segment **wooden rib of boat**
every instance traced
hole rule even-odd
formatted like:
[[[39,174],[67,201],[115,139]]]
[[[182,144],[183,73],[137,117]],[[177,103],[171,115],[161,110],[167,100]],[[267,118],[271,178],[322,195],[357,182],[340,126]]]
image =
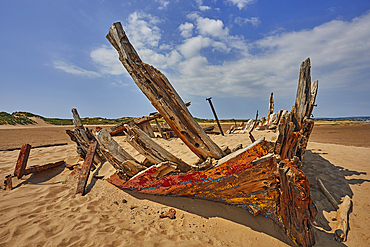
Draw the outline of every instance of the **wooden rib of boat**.
[[[175,133],[200,159],[199,165],[176,164],[178,159],[169,153],[162,154],[163,150],[151,141],[149,136],[143,132],[138,131],[134,137],[130,132],[125,133],[127,138],[136,139],[136,146],[139,142],[145,143],[146,147],[151,146],[151,157],[146,169],[140,171],[134,175],[116,173],[107,180],[119,188],[148,194],[192,197],[224,203],[244,208],[254,215],[261,214],[275,221],[298,246],[314,246],[315,241],[310,219],[315,217],[317,212],[310,196],[310,189],[308,181],[301,167],[308,139],[313,127],[313,122],[310,118],[316,98],[318,81],[311,85],[310,66],[310,58],[306,59],[301,66],[298,85],[296,101],[291,111],[281,111],[274,116],[270,116],[273,112],[273,105],[272,94],[266,123],[261,122],[259,128],[275,129],[277,134],[273,140],[259,139],[246,148],[238,150],[228,155],[213,142],[196,122],[180,97],[164,75],[153,67],[141,61],[134,48],[129,41],[120,23],[114,23],[110,29],[107,38],[118,52],[120,60],[135,82],[148,98]],[[158,164],[152,164],[154,159]],[[273,122],[275,127],[271,128]],[[124,127],[129,128],[129,124]]]

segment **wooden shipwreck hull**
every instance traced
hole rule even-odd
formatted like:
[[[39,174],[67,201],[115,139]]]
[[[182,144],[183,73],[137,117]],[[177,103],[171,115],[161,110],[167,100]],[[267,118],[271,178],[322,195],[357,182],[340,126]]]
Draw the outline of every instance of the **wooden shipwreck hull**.
[[[311,246],[315,243],[313,231],[310,220],[315,217],[317,212],[310,196],[309,184],[304,172],[300,170],[308,139],[313,127],[313,120],[310,119],[315,101],[317,90],[317,80],[311,86],[310,65],[309,58],[301,64],[296,101],[291,111],[281,111],[277,114],[273,113],[273,100],[271,95],[267,118],[262,118],[257,129],[271,129],[276,131],[276,136],[271,140],[260,139],[255,142],[251,133],[256,123],[251,120],[248,129],[253,143],[249,146],[229,154],[210,139],[191,115],[185,104],[164,75],[153,67],[142,62],[134,48],[129,41],[120,23],[114,23],[110,29],[107,38],[118,51],[119,59],[137,84],[161,115],[176,134],[200,160],[196,164],[190,165],[177,158],[152,140],[149,135],[136,126],[139,120],[122,124],[121,129],[125,132],[127,142],[137,149],[142,155],[146,156],[146,160],[141,164],[130,156],[122,154],[123,150],[110,136],[108,131],[99,130],[95,134],[105,158],[116,167],[123,167],[107,181],[120,188],[149,194],[179,196],[197,198],[219,202],[244,208],[254,215],[261,214],[275,221],[298,246]]]

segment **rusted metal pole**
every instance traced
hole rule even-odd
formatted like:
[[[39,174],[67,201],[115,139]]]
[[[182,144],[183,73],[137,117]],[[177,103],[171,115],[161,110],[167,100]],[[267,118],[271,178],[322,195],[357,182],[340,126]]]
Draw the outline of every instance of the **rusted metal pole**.
[[[63,165],[65,165],[65,161],[59,161],[59,162],[44,164],[46,165],[31,166],[24,171],[24,175],[27,175],[33,173],[42,171],[48,169]]]
[[[224,134],[220,124],[215,110],[213,106],[212,101],[211,102],[212,97],[208,97],[210,98],[206,98],[206,99],[209,103],[215,118],[218,125],[220,131],[223,136],[224,136]]]

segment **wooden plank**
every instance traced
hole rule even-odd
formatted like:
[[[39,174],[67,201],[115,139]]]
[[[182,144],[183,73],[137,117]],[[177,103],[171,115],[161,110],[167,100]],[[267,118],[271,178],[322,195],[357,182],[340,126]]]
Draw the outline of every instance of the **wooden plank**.
[[[167,161],[170,161],[176,164],[181,171],[184,172],[191,170],[191,166],[182,160],[178,158],[166,150],[152,139],[132,122],[125,125],[126,131],[126,141],[136,149],[140,153],[146,157],[150,162],[155,164],[160,163]]]
[[[313,82],[311,86],[311,96],[309,104],[309,109],[307,114],[306,115],[307,118],[311,118],[314,106],[315,106],[315,102],[317,94],[318,88],[318,80],[317,80]]]
[[[300,130],[302,126],[302,122],[305,116],[309,115],[311,96],[311,80],[310,69],[311,67],[310,62],[310,58],[307,58],[301,65],[300,71],[297,91],[295,105],[295,113],[293,116],[293,120],[296,126],[297,130]]]
[[[316,218],[317,211],[310,197],[310,190],[308,181],[303,171],[299,170],[295,165],[287,161],[282,161],[279,166],[279,178],[281,182],[280,187],[281,192],[279,200],[280,200],[279,210],[280,220],[287,235],[299,246],[313,246],[315,242],[313,229],[310,223],[310,218]]]
[[[76,194],[79,194],[84,195],[87,182],[90,172],[94,156],[95,156],[96,149],[98,144],[97,141],[95,141],[90,144],[86,157],[86,158],[83,164],[80,172],[79,181],[77,187]]]
[[[77,109],[73,108],[71,109],[73,116],[73,124],[75,125],[76,129],[82,137],[85,142],[89,143],[89,138],[87,136],[86,132],[79,115],[77,111]]]
[[[149,136],[152,138],[156,137],[155,136],[152,128],[149,121],[145,121],[147,122],[144,122],[138,125],[137,126],[142,130]]]
[[[60,161],[58,162],[45,164],[45,165],[30,166],[29,168],[25,169],[24,175],[27,175],[33,173],[42,171],[48,169],[53,168],[59,166],[65,165],[65,161]]]
[[[24,174],[24,170],[25,172],[26,167],[30,152],[31,146],[30,144],[23,144],[19,154],[15,169],[14,174],[19,180]]]
[[[218,159],[224,156],[222,150],[212,141],[195,120],[190,113],[180,97],[164,75],[153,67],[147,64],[143,63],[128,39],[120,23],[114,23],[107,34],[107,38],[116,49],[118,51],[120,60],[135,82],[170,126],[177,135],[200,159],[204,160],[208,157],[212,157]]]
[[[140,171],[147,168],[142,165],[134,158],[128,153],[114,140],[106,129],[102,129],[96,133],[96,137],[99,143],[102,147],[101,150],[111,165],[118,170],[123,170],[128,176],[132,177]],[[126,162],[130,160],[132,162]]]

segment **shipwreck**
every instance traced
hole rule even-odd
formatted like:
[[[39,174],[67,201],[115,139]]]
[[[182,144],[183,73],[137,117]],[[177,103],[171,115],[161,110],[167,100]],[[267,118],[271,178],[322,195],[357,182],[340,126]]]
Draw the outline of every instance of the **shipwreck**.
[[[109,130],[100,128],[92,131],[83,126],[76,109],[72,109],[76,129],[66,132],[77,144],[77,151],[85,161],[80,171],[80,180],[76,193],[84,194],[86,183],[91,167],[105,159],[118,171],[106,180],[119,188],[149,194],[179,196],[210,200],[240,207],[254,215],[260,214],[271,219],[280,226],[294,243],[300,246],[311,246],[315,244],[314,234],[310,221],[315,218],[317,211],[311,199],[309,183],[301,167],[308,140],[315,122],[311,119],[318,87],[318,81],[311,83],[310,68],[310,59],[308,58],[301,64],[295,104],[290,111],[285,110],[274,113],[273,95],[271,94],[267,116],[260,119],[250,120],[243,126],[235,126],[225,133],[248,133],[252,141],[252,145],[236,150],[222,149],[205,133],[213,129],[202,129],[192,116],[184,102],[165,76],[158,70],[142,61],[127,37],[120,23],[114,23],[107,34],[107,38],[117,51],[120,60],[137,85],[158,111],[149,116],[125,121]],[[179,137],[200,160],[194,164],[188,164],[172,154],[153,140],[153,129],[149,122],[155,120],[157,130],[163,138]],[[123,149],[111,136],[124,131],[127,142],[146,158],[143,162],[139,162]],[[266,129],[277,132],[271,140],[263,138],[255,140],[251,131]],[[165,132],[156,119],[163,118],[169,131]]]

